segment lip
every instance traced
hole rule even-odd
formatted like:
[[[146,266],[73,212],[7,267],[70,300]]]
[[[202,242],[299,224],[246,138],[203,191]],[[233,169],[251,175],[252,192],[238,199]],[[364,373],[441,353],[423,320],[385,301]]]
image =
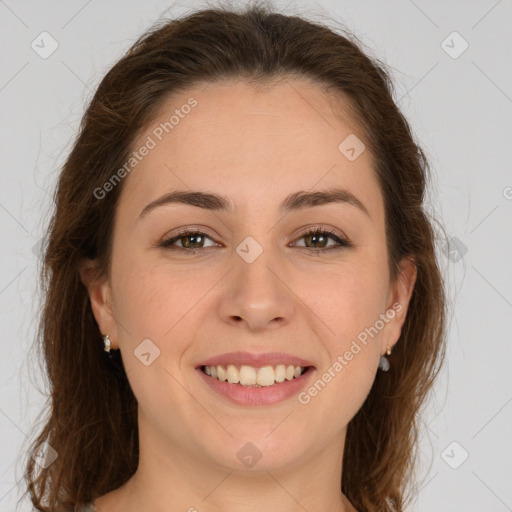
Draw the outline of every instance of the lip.
[[[248,365],[256,368],[266,366],[275,366],[279,364],[307,367],[314,367],[313,363],[304,359],[297,357],[293,355],[281,352],[270,352],[255,354],[247,352],[232,352],[215,356],[196,365],[196,370],[202,366],[225,366],[229,364],[238,365]]]
[[[300,377],[287,381],[264,387],[245,387],[241,385],[228,383],[227,381],[222,381],[207,375],[202,371],[201,366],[196,369],[201,379],[209,386],[209,388],[232,403],[244,406],[258,406],[273,405],[297,395],[309,382],[316,372],[313,366],[309,366],[307,369]]]

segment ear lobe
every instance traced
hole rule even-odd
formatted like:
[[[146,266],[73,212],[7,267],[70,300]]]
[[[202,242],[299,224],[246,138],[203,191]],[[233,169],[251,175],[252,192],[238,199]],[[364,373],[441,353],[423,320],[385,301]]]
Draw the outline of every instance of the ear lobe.
[[[387,310],[391,309],[395,311],[395,315],[389,323],[382,339],[381,354],[386,351],[388,346],[393,347],[400,337],[402,327],[404,323],[408,309],[409,303],[415,286],[417,275],[417,267],[413,257],[404,257],[401,261],[399,267],[399,273],[395,282],[391,287]]]
[[[79,267],[79,271],[82,282],[87,289],[93,314],[96,320],[99,329],[102,334],[109,334],[112,340],[112,348],[116,348],[114,340],[117,339],[116,325],[113,317],[112,306],[112,293],[110,283],[108,277],[100,275],[96,260],[85,259],[80,262]]]

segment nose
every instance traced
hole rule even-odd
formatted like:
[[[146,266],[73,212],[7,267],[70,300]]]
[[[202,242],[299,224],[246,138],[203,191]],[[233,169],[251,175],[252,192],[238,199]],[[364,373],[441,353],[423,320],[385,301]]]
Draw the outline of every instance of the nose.
[[[234,251],[233,256],[234,269],[226,277],[220,304],[219,313],[224,321],[236,325],[243,325],[252,332],[281,327],[289,322],[294,311],[294,295],[286,283],[286,273],[276,262],[270,258],[269,251],[264,251],[257,259],[249,263],[242,258]]]

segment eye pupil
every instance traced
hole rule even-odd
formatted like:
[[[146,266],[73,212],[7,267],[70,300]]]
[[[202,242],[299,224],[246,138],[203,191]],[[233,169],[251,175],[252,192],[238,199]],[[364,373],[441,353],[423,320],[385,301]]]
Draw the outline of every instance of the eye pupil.
[[[188,240],[195,240],[190,243],[186,243],[182,242],[183,246],[187,247],[188,248],[196,248],[196,245],[201,243],[199,242],[201,241],[197,241],[197,239],[201,240],[202,236],[203,235],[197,234],[190,234],[192,235],[187,235],[183,237],[183,241]]]
[[[306,235],[306,239],[309,241],[312,241],[313,244],[318,243],[319,243],[319,239],[323,239],[324,243],[324,245],[321,246],[324,247],[325,247],[325,242],[326,237],[322,234],[314,233],[307,236]]]
[[[194,249],[197,247],[201,248],[201,245],[196,245],[201,243],[201,241],[202,235],[201,235],[197,233],[194,234],[181,236],[181,238],[183,247],[186,247],[190,249]],[[192,240],[192,243],[187,241]]]

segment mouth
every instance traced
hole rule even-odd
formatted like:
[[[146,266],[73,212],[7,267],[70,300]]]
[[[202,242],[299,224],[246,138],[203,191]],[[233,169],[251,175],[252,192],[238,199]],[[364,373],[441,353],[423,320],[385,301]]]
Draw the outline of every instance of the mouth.
[[[240,406],[271,406],[290,399],[296,395],[313,380],[317,369],[311,362],[285,353],[276,353],[252,354],[245,352],[233,352],[211,358],[194,367],[200,379],[216,396]]]
[[[254,388],[267,387],[279,385],[287,381],[291,381],[297,379],[313,368],[312,366],[305,366],[279,364],[274,366],[270,365],[259,367],[244,365],[227,364],[229,365],[203,365],[198,368],[206,375],[221,382],[226,382],[249,388]]]

